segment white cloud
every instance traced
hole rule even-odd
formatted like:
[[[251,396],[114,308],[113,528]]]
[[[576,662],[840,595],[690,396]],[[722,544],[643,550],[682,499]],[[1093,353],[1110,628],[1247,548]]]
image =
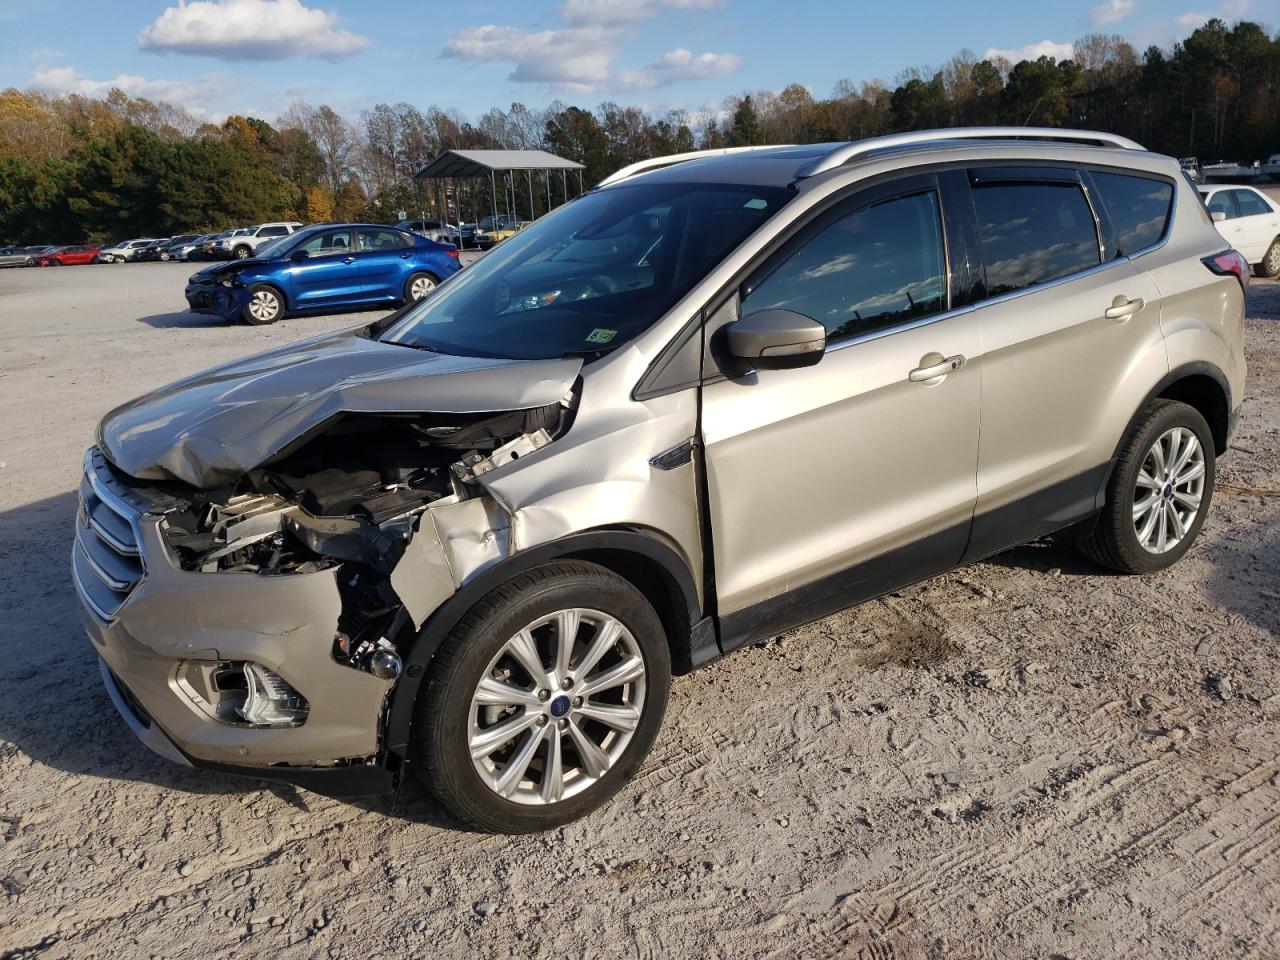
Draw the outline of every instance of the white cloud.
[[[723,7],[725,0],[565,0],[558,10],[565,21],[588,23],[609,23],[634,22],[652,18],[667,10],[703,10]]]
[[[1035,60],[1042,56],[1048,56],[1056,60],[1070,59],[1074,54],[1074,48],[1072,43],[1061,43],[1046,39],[1020,48],[1010,48],[1006,49],[990,48],[984,53],[984,58],[989,60],[1004,59],[1014,64],[1023,60]]]
[[[1216,10],[1207,12],[1189,11],[1177,17],[1175,22],[1178,27],[1185,31],[1192,31],[1201,27],[1211,19],[1218,18],[1230,24],[1243,18],[1247,15],[1253,6],[1253,0],[1223,0]]]
[[[180,0],[178,5],[166,9],[137,39],[142,49],[156,52],[210,56],[230,61],[280,60],[295,57],[337,60],[367,48],[372,44],[366,37],[337,28],[337,14],[307,7],[298,0]]]
[[[618,54],[622,31],[612,27],[590,26],[532,32],[515,27],[491,25],[462,29],[446,42],[442,55],[448,58],[482,62],[511,62],[516,65],[509,77],[512,81],[541,83],[553,88],[573,92],[592,92],[608,85],[614,60]]]
[[[619,86],[631,89],[649,89],[689,80],[697,80],[723,76],[736,71],[741,67],[741,58],[731,53],[708,53],[695,54],[684,48],[677,48],[664,54],[645,67],[635,70],[622,70],[618,76]]]
[[[103,97],[116,87],[132,97],[167,102],[184,108],[197,119],[220,123],[227,116],[227,112],[213,109],[210,104],[234,93],[235,88],[224,76],[212,74],[190,80],[149,79],[140,75],[120,74],[110,79],[96,81],[73,66],[55,66],[38,68],[31,80],[31,86],[57,94],[73,93],[91,97]]]
[[[65,59],[65,53],[59,50],[47,47],[40,47],[32,50],[28,53],[27,58],[31,62],[43,64]]]
[[[1117,22],[1126,18],[1133,12],[1137,5],[1137,0],[1107,0],[1105,2],[1093,7],[1091,11],[1091,19],[1094,26],[1101,26]]]
[[[726,75],[741,67],[741,58],[731,53],[695,53],[682,48],[669,51],[643,68],[615,71],[614,64],[629,33],[621,26],[598,24],[539,31],[490,24],[461,30],[445,43],[442,57],[480,62],[509,62],[515,65],[508,78],[515,82],[538,83],[559,91],[586,93],[617,89],[650,89],[683,81]]]

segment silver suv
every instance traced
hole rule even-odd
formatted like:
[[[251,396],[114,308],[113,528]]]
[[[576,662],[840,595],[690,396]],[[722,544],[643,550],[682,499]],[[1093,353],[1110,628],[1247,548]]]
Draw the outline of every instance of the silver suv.
[[[420,302],[378,321],[281,348],[182,380],[110,412],[86,458],[72,570],[104,681],[119,711],[145,744],[180,763],[297,783],[331,795],[392,793],[412,768],[459,818],[488,830],[520,832],[560,825],[597,807],[631,778],[659,731],[671,677],[788,628],[1039,536],[1067,534],[1095,561],[1129,574],[1160,570],[1182,557],[1201,530],[1245,385],[1242,333],[1247,263],[1225,245],[1177,162],[1107,134],[1014,128],[916,133],[845,145],[798,146],[664,158],[632,167],[523,231]]]
[[[302,228],[303,224],[296,222],[275,222],[240,229],[216,240],[213,246],[214,257],[244,259],[253,256],[261,245],[288,235]]]

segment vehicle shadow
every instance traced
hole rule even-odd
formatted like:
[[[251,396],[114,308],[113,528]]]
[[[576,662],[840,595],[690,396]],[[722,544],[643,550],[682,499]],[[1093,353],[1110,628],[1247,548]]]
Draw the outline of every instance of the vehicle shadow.
[[[215,315],[184,311],[179,312],[156,314],[138,318],[137,322],[161,329],[182,329],[238,325],[238,321],[231,321]]]
[[[114,708],[100,680],[96,654],[84,632],[69,570],[78,494],[68,491],[0,513],[0,621],[7,625],[6,665],[0,672],[0,761],[22,755],[39,764],[79,777],[146,783],[192,795],[231,796],[267,790],[299,810],[309,810],[315,795],[288,785],[184,767],[154,755],[135,738]],[[342,800],[356,808],[449,829],[464,829],[409,777],[394,810],[386,798],[355,798]]]

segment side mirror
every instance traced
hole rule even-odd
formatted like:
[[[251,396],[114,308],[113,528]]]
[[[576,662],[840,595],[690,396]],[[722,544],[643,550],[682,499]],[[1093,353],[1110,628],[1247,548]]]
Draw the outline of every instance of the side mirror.
[[[751,314],[729,325],[726,332],[729,352],[735,357],[761,369],[783,369],[809,366],[817,363],[823,356],[826,344],[826,331],[822,325],[804,315],[788,310],[766,310]]]
[[[1211,217],[1214,222],[1221,222],[1226,220],[1228,215],[1223,211],[1211,211]]]
[[[291,254],[290,259],[295,262],[299,262],[307,260],[310,258],[309,252],[305,249],[298,249]]]

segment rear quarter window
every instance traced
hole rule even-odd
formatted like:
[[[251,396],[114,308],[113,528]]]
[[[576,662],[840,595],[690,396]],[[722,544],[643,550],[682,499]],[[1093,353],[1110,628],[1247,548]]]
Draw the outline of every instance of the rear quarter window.
[[[1115,257],[1132,255],[1156,244],[1164,235],[1169,223],[1173,197],[1173,185],[1166,181],[1125,174],[1093,171],[1091,175],[1106,209],[1115,232]]]

